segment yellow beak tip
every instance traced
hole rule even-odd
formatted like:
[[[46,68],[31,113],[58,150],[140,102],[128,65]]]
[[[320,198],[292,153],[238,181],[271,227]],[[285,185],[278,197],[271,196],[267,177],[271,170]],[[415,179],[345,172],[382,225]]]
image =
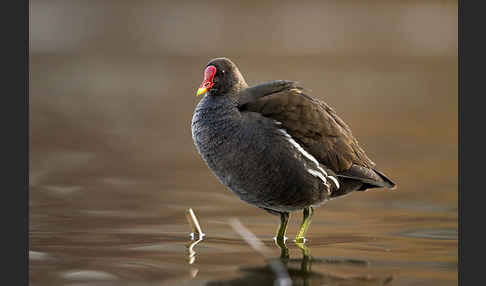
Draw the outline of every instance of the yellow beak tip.
[[[199,88],[197,91],[197,96],[199,96],[206,93],[207,91],[207,89],[205,88]]]

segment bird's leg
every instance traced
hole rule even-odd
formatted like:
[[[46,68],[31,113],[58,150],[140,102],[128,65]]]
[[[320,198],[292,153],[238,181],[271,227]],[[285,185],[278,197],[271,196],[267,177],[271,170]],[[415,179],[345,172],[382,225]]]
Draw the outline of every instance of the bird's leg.
[[[279,227],[277,231],[276,236],[277,240],[282,240],[285,238],[285,234],[287,229],[288,223],[290,216],[291,215],[287,212],[283,212],[281,213],[280,214],[280,222]]]
[[[298,248],[302,251],[303,257],[302,270],[306,269],[306,271],[309,265],[310,267],[310,261],[311,257],[310,255],[310,251],[305,244],[306,238],[305,240],[305,235],[310,225],[312,216],[314,211],[312,207],[308,207],[303,210],[303,221],[301,225],[295,241]]]
[[[305,243],[305,235],[310,225],[312,216],[314,211],[312,207],[308,207],[303,209],[303,221],[301,225],[298,233],[296,237],[296,243]]]
[[[276,244],[281,250],[281,258],[285,258],[288,259],[289,257],[289,252],[287,247],[285,243],[286,239],[285,235],[287,228],[290,215],[288,212],[284,212],[280,213],[280,222],[279,227],[276,234],[275,240]]]

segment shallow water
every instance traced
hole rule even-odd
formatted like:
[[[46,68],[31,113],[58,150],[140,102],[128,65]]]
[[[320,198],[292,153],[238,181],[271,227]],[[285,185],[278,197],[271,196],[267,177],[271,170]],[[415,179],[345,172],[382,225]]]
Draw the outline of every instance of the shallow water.
[[[236,4],[219,1],[67,1],[38,0],[30,2],[30,226],[29,285],[111,286],[122,285],[273,285],[276,276],[269,266],[277,263],[280,251],[272,239],[280,218],[242,202],[219,183],[204,164],[193,145],[190,129],[192,113],[198,101],[194,94],[201,81],[204,66],[211,57],[228,56],[236,62],[249,84],[276,79],[297,80],[334,108],[348,124],[371,159],[399,185],[397,191],[377,190],[355,193],[317,208],[307,237],[310,260],[292,240],[303,215],[293,213],[287,235],[290,258],[282,260],[294,285],[457,285],[458,238],[457,177],[457,1],[247,1]],[[230,225],[230,218],[236,218],[268,247],[270,259],[254,250]],[[188,208],[194,208],[206,237],[191,249],[197,253],[190,258],[191,228],[184,215]]]
[[[228,218],[237,218],[271,249],[273,257],[278,257],[279,251],[272,239],[279,221],[277,217],[242,202],[219,183],[204,165],[193,145],[190,133],[190,119],[198,99],[193,95],[201,79],[205,57],[117,57],[32,55],[31,63],[30,279],[32,285],[271,285],[274,277],[263,257],[249,246],[229,225]],[[398,191],[377,190],[357,193],[332,201],[317,209],[308,234],[311,262],[306,262],[292,239],[302,218],[300,213],[293,213],[288,231],[290,255],[288,271],[295,285],[457,285],[458,216],[457,211],[457,65],[454,59],[441,58],[401,59],[378,62],[373,59],[362,59],[358,65],[348,59],[317,57],[240,57],[236,59],[250,84],[279,77],[299,80],[311,89],[313,94],[326,100],[350,126],[369,155],[383,171],[398,183]],[[206,236],[195,248],[195,261],[190,265],[188,247],[191,229],[184,215],[187,207],[195,210]]]

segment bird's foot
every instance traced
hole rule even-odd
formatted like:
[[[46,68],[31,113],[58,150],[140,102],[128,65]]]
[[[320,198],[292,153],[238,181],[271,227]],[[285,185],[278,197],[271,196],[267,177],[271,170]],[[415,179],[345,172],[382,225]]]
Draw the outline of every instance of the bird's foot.
[[[304,237],[295,237],[297,238],[293,241],[297,244],[305,244],[308,240]]]
[[[289,259],[289,251],[287,245],[286,247],[286,242],[288,238],[284,236],[282,237],[277,236],[273,238],[276,245],[280,248],[281,252],[280,257],[282,259]]]
[[[288,239],[289,238],[285,236],[281,237],[276,236],[272,238],[274,239],[273,240],[277,243],[283,243],[285,244]]]

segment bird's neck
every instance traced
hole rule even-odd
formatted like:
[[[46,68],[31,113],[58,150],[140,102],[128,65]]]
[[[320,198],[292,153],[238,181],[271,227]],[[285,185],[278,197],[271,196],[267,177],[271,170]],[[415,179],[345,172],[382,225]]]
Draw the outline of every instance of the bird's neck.
[[[217,128],[219,122],[225,122],[238,121],[241,115],[238,109],[236,101],[230,97],[224,96],[216,96],[206,95],[199,103],[196,108],[193,119],[193,124],[199,125],[199,123],[212,129]]]

